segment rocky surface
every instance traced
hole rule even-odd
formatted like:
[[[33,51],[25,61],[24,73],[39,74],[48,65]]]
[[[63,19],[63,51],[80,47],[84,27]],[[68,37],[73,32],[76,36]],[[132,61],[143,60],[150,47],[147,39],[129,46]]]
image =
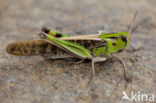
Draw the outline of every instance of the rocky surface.
[[[90,102],[103,103],[129,103],[128,99],[121,101],[122,93],[124,91],[130,96],[132,91],[136,93],[156,94],[156,22],[156,0],[100,0],[54,0],[7,0],[0,0],[0,99],[1,103],[86,103]],[[127,67],[128,76],[132,78],[132,83],[125,83],[122,74],[122,65],[117,61],[115,59],[96,64],[97,72],[97,76],[95,79],[95,85],[90,80],[91,75],[90,68],[90,63],[86,62],[79,65],[69,65],[66,60],[55,60],[57,61],[45,60],[40,57],[22,57],[12,56],[6,53],[5,50],[6,46],[10,43],[18,41],[30,40],[38,38],[38,34],[42,26],[46,26],[65,33],[71,33],[74,35],[80,34],[79,35],[95,33],[99,30],[104,30],[108,32],[113,32],[128,31],[135,11],[139,11],[136,20],[137,29],[132,36],[131,39],[135,47],[144,47],[144,50],[133,52],[131,52],[131,48],[126,52],[122,53],[121,56],[125,62]]]

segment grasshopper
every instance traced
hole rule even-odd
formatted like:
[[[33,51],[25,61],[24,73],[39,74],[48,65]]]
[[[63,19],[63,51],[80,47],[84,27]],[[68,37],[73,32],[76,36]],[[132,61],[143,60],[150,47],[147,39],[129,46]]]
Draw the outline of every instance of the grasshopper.
[[[106,60],[111,57],[115,57],[116,58],[122,63],[123,67],[123,71],[125,80],[127,81],[131,81],[131,79],[127,77],[126,72],[126,67],[124,61],[119,57],[114,54],[119,53],[120,53],[124,51],[129,45],[130,44],[135,51],[135,48],[131,45],[130,40],[130,36],[132,33],[134,27],[134,23],[135,19],[137,13],[135,13],[131,27],[129,31],[129,33],[125,32],[113,33],[109,33],[95,34],[79,36],[70,36],[66,34],[58,33],[52,30],[46,29],[48,28],[43,28],[41,33],[39,33],[41,39],[22,42],[18,42],[10,44],[6,49],[6,51],[10,54],[21,56],[31,56],[40,55],[46,58],[54,59],[67,58],[79,58],[83,60],[87,59],[91,59],[92,69],[92,75],[94,78],[95,74],[95,70],[94,66],[95,62],[105,61]]]

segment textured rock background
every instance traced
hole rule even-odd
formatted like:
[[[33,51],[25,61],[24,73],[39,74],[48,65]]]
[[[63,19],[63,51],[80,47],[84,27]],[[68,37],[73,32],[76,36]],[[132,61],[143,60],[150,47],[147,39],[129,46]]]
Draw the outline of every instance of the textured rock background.
[[[112,103],[129,102],[127,101],[121,101],[122,93],[123,89],[130,96],[131,91],[152,94],[156,94],[156,6],[156,0],[82,0],[18,0],[0,0],[0,99],[1,103],[75,103],[84,103],[93,101],[99,103]],[[128,74],[133,80],[131,84],[127,84],[127,88],[125,88],[125,82],[122,78],[121,64],[115,60],[110,60],[103,63],[97,63],[97,76],[94,86],[90,81],[90,63],[83,63],[80,65],[68,65],[67,61],[60,60],[52,61],[44,59],[40,57],[18,57],[9,55],[4,51],[8,43],[34,39],[38,38],[38,34],[42,26],[46,26],[54,29],[60,31],[67,33],[80,34],[84,34],[95,33],[99,30],[105,29],[103,30],[110,32],[128,31],[135,11],[139,12],[136,19],[136,24],[139,26],[132,36],[132,41],[135,47],[144,47],[144,49],[136,52],[126,52],[121,55],[125,62],[128,69]]]

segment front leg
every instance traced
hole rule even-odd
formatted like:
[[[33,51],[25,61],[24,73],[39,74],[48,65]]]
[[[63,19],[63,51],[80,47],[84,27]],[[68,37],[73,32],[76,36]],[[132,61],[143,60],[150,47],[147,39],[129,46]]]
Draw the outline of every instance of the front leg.
[[[126,73],[126,66],[124,62],[121,58],[117,56],[112,56],[115,58],[120,61],[120,62],[123,66],[123,74],[124,78],[127,82],[131,82],[132,80],[130,77],[129,79]]]

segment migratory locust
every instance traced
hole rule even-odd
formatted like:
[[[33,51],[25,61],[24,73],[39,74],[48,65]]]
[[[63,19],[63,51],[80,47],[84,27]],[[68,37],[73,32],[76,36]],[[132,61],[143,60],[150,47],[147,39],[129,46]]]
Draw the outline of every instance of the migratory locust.
[[[135,51],[136,49],[131,45],[130,38],[130,37],[133,31],[135,18],[137,13],[135,13],[131,27],[128,33],[127,32],[109,33],[93,34],[80,36],[80,35],[75,36],[71,36],[66,34],[56,32],[52,30],[48,29],[44,27],[42,28],[41,33],[39,33],[41,39],[21,42],[12,43],[8,45],[6,49],[7,53],[18,56],[34,56],[38,55],[42,56],[46,58],[54,59],[71,58],[78,58],[82,60],[89,59],[91,59],[92,75],[94,78],[95,74],[95,68],[94,66],[95,62],[105,61],[109,58],[114,57],[120,61],[122,63],[123,67],[123,71],[124,77],[126,81],[130,81],[131,79],[127,77],[126,72],[126,67],[124,61],[116,54],[123,52],[130,44]]]

